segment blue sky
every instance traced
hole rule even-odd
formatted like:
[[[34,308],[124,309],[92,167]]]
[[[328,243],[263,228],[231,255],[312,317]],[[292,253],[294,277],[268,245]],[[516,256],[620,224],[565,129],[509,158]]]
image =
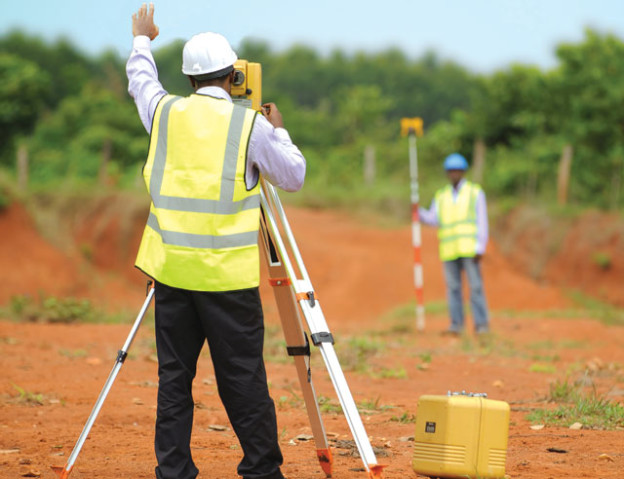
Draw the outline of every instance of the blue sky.
[[[156,0],[155,5],[155,18],[162,34],[154,42],[155,49],[177,38],[186,39],[198,32],[210,30],[224,34],[235,48],[245,37],[266,40],[274,51],[281,51],[296,43],[303,43],[324,54],[337,47],[349,53],[361,50],[374,52],[397,46],[411,58],[417,58],[429,49],[435,50],[441,58],[453,60],[474,71],[487,73],[514,63],[533,64],[545,69],[556,66],[555,47],[560,42],[582,42],[586,26],[624,38],[624,0],[386,0],[379,2],[360,0],[319,0],[304,2],[280,0],[233,1],[179,0]],[[70,0],[0,0],[0,36],[17,27],[50,41],[64,35],[85,53],[96,54],[111,48],[124,58],[129,53],[131,44],[131,15],[143,2],[126,0],[108,0],[101,2]]]

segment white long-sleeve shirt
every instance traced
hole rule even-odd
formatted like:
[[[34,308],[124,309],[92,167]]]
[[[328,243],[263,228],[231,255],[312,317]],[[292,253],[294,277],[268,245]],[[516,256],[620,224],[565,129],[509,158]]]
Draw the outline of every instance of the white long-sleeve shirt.
[[[260,174],[273,185],[287,191],[298,191],[303,185],[306,167],[305,159],[297,146],[293,144],[287,131],[283,128],[275,128],[263,115],[258,115],[252,128],[248,148],[248,157],[245,181],[247,188],[252,188],[257,182]],[[148,36],[135,36],[133,43],[133,49],[126,65],[126,71],[129,83],[128,92],[135,101],[140,118],[147,132],[151,133],[152,120],[159,102],[167,93],[158,79],[158,71],[151,50],[151,42]],[[220,87],[211,86],[198,89],[196,93],[227,100],[232,102],[230,95]]]
[[[486,246],[488,241],[489,231],[486,200],[485,194],[482,189],[477,196],[475,207],[476,211],[477,235],[476,254],[481,255],[485,254]],[[437,203],[434,197],[429,209],[419,207],[419,217],[421,222],[427,225],[439,227],[439,219]],[[460,190],[465,185],[466,179],[461,179],[456,188],[453,188],[453,200],[456,201]]]

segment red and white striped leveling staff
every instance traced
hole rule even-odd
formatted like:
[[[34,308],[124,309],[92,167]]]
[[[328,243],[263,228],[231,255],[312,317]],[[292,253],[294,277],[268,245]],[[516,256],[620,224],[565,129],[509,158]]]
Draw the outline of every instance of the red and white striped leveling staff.
[[[421,118],[401,118],[401,136],[408,136],[409,144],[409,149],[411,189],[412,240],[414,255],[414,279],[416,299],[416,326],[419,331],[424,330],[425,324],[424,308],[423,285],[423,272],[421,258],[421,233],[419,217],[419,194],[416,137],[423,135],[423,122]]]

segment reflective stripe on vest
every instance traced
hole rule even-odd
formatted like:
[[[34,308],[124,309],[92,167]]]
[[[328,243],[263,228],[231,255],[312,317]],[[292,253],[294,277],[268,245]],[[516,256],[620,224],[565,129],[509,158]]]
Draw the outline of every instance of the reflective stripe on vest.
[[[247,147],[256,112],[222,100],[194,95],[185,99],[168,95],[161,100],[155,113],[148,159],[144,168],[144,174],[152,200],[149,216],[135,265],[164,284],[185,289],[207,291],[221,291],[254,287],[259,283],[258,235],[260,198],[258,185],[248,192],[244,182]]]
[[[466,180],[454,200],[452,186],[448,185],[436,193],[436,203],[438,211],[439,225],[438,235],[439,241],[439,253],[441,261],[450,261],[462,257],[474,257],[476,253],[477,239],[476,206],[476,202],[481,187]]]

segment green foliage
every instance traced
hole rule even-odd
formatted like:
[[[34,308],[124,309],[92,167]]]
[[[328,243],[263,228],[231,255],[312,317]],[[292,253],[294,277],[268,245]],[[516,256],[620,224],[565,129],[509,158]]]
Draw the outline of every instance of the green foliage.
[[[22,404],[34,406],[40,406],[44,404],[44,396],[41,394],[33,393],[15,384],[13,384],[14,389],[16,390],[18,394],[17,401]]]
[[[321,395],[317,397],[317,401],[319,408],[322,413],[342,414],[342,407],[337,403],[330,398],[325,396]]]
[[[574,302],[584,310],[582,314],[589,315],[607,325],[624,325],[624,309],[614,305],[586,295],[586,294],[580,291],[571,291],[569,295]]]
[[[370,399],[361,401],[358,405],[358,409],[362,412],[382,412],[394,408],[394,406],[388,405],[384,405],[380,403],[380,397],[378,397],[373,400]]]
[[[5,190],[1,185],[0,187],[0,213],[9,206],[10,202],[11,202],[9,196]]]
[[[593,262],[602,270],[609,270],[612,265],[612,259],[609,253],[603,252],[598,251],[598,252],[593,253],[592,258]]]
[[[44,82],[50,81],[52,86],[43,92],[43,100],[47,107],[53,108],[64,98],[78,93],[86,83],[94,78],[106,79],[102,67],[107,61],[99,64],[87,58],[81,53],[66,39],[61,38],[53,43],[46,43],[42,38],[29,36],[19,31],[14,31],[0,39],[0,51],[9,52],[23,61],[35,65],[38,78]]]
[[[528,420],[535,423],[568,427],[577,422],[582,424],[584,429],[601,429],[612,430],[624,427],[624,406],[599,396],[593,394],[588,397],[579,397],[571,405],[562,405],[553,410],[539,409],[527,415]]]
[[[386,368],[384,367],[378,372],[373,375],[376,377],[388,379],[407,379],[408,377],[407,371],[403,367],[395,368]]]
[[[43,98],[50,86],[49,76],[44,72],[39,71],[36,64],[12,54],[0,53],[0,76],[2,80],[0,84],[0,144],[9,146],[16,135],[24,135],[29,133],[33,127],[43,106]]]
[[[400,416],[391,416],[390,421],[398,422],[401,424],[411,424],[415,423],[416,419],[416,415],[405,412]]]
[[[267,362],[277,363],[282,364],[289,363],[293,360],[287,355],[286,348],[287,346],[283,336],[282,328],[280,326],[270,325],[265,325],[264,346],[264,357]]]
[[[57,109],[47,117],[46,121],[39,124],[30,141],[31,167],[31,179],[33,183],[44,184],[69,177],[77,180],[97,178],[105,148],[110,148],[109,170],[132,168],[144,161],[148,143],[148,138],[137,116],[135,107],[130,101],[118,99],[112,91],[100,89],[96,84],[87,84],[79,96],[68,97],[62,101]],[[85,122],[85,118],[89,118],[91,122]]]
[[[538,363],[534,363],[529,367],[529,371],[531,372],[542,373],[552,374],[556,372],[556,367],[551,364]]]
[[[579,398],[581,393],[578,387],[566,379],[565,381],[556,380],[556,381],[550,384],[549,391],[549,401],[560,403],[571,403],[575,401]]]
[[[559,161],[564,144],[573,146],[573,157],[569,196],[572,203],[617,209],[624,205],[624,92],[624,42],[613,35],[587,30],[583,42],[557,46],[558,66],[547,72],[531,66],[513,65],[489,75],[475,75],[460,65],[442,60],[432,51],[414,60],[395,47],[376,53],[357,52],[350,55],[338,49],[323,57],[311,46],[297,45],[275,53],[264,40],[246,39],[237,48],[240,57],[263,64],[263,100],[277,102],[290,134],[309,162],[305,190],[293,199],[307,205],[372,209],[406,221],[409,217],[409,172],[407,142],[399,136],[399,118],[420,116],[424,121],[426,133],[418,142],[421,204],[429,203],[435,190],[446,182],[440,163],[449,152],[458,151],[470,159],[476,141],[483,141],[487,149],[485,175],[482,182],[489,197],[508,202],[523,199],[555,202]],[[0,138],[0,162],[13,167],[17,138],[27,146],[31,165],[30,181],[33,186],[93,185],[103,167],[116,185],[134,185],[147,152],[148,139],[127,91],[123,60],[109,51],[97,58],[87,58],[64,38],[51,43],[13,31],[0,40],[0,60]],[[186,95],[192,92],[188,80],[180,71],[183,40],[177,40],[154,51],[161,82],[170,93]],[[376,156],[376,176],[373,184],[363,184],[364,149],[373,146]]]
[[[95,322],[102,319],[102,314],[96,311],[88,300],[82,300],[74,298],[69,298],[43,297],[36,301],[31,296],[13,296],[10,301],[9,312],[14,319],[20,321],[58,323],[87,322]]]
[[[338,343],[336,348],[341,360],[344,369],[361,372],[368,372],[370,368],[370,359],[384,348],[383,343],[367,337],[352,337],[345,343]]]

